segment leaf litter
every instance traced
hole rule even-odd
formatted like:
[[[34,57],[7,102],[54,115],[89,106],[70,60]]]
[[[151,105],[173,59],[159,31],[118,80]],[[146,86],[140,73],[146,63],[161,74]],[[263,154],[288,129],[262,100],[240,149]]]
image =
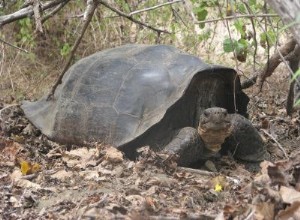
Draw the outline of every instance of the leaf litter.
[[[266,161],[262,162],[260,172],[252,173],[245,169],[244,165],[237,163],[229,157],[222,157],[216,164],[216,172],[180,167],[176,163],[176,155],[170,155],[164,152],[157,153],[146,147],[139,149],[140,158],[136,161],[131,161],[125,158],[121,152],[111,146],[95,143],[91,146],[75,146],[71,147],[60,145],[49,140],[27,122],[18,106],[5,109],[6,113],[1,116],[0,145],[0,177],[1,189],[0,212],[3,219],[159,219],[300,219],[300,153],[298,148],[299,130],[299,118],[284,118],[279,110],[274,118],[274,111],[268,109],[267,113],[261,110],[263,117],[258,116],[252,121],[257,127],[266,130],[261,133],[273,158],[272,162]],[[279,140],[289,158],[285,158],[284,154],[278,146]]]

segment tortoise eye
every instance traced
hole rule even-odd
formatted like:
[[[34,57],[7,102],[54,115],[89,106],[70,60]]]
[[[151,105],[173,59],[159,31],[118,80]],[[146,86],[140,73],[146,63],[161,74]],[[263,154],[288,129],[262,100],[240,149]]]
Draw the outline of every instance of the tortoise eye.
[[[206,109],[204,112],[204,116],[207,117],[209,117],[209,113]]]

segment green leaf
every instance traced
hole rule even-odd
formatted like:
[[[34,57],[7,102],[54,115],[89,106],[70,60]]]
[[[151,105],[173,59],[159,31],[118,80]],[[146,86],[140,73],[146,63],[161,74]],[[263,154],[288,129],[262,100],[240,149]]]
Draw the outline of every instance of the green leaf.
[[[197,16],[199,21],[201,21],[205,20],[208,14],[208,11],[204,8],[199,8],[199,10],[197,10]]]
[[[256,0],[249,0],[248,2],[250,6],[256,6],[257,3]]]
[[[64,43],[63,47],[60,49],[60,52],[61,56],[66,56],[70,53],[71,49],[71,47],[68,43]]]
[[[265,41],[264,42],[268,39],[269,43],[270,46],[274,45],[276,41],[276,33],[272,31],[266,31],[268,32],[261,33],[260,36],[261,41]]]
[[[300,77],[300,69],[299,69],[293,74],[292,79],[293,82],[296,78]]]
[[[244,4],[242,3],[238,3],[237,6],[238,11],[243,14],[247,13],[246,12],[246,8]]]
[[[245,35],[245,26],[244,22],[240,19],[239,19],[235,21],[234,24],[235,27],[238,32],[243,36]]]
[[[224,52],[229,53],[229,52],[233,52],[236,47],[237,43],[237,41],[235,40],[231,40],[230,38],[226,38],[223,42],[223,48]]]
[[[208,12],[205,8],[201,7],[197,7],[199,8],[196,8],[196,12],[198,20],[199,21],[204,21],[206,18],[208,14]],[[200,29],[201,28],[204,28],[205,26],[204,22],[203,24],[199,24]]]
[[[247,50],[248,49],[248,45],[249,45],[247,40],[243,39],[239,39],[241,40],[238,40],[237,44],[235,50],[236,48],[237,53],[243,52]]]

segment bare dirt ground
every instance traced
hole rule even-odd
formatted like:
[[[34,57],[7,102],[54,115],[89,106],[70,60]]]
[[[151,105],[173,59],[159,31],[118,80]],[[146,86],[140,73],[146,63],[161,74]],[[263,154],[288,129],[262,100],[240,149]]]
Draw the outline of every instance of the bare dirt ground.
[[[9,103],[0,103],[0,153],[0,213],[3,219],[276,219],[300,219],[300,122],[299,115],[295,113],[293,117],[286,117],[284,104],[285,104],[288,82],[287,77],[278,73],[272,77],[272,82],[266,84],[262,93],[255,95],[252,89],[246,91],[252,100],[249,106],[250,119],[263,136],[273,161],[264,161],[261,165],[261,171],[257,173],[251,173],[231,158],[223,157],[217,163],[218,172],[212,172],[178,167],[173,159],[164,154],[154,153],[146,147],[141,149],[141,155],[138,161],[130,161],[114,148],[98,144],[88,147],[81,146],[73,147],[62,146],[48,140],[29,124],[18,106],[8,107]]]

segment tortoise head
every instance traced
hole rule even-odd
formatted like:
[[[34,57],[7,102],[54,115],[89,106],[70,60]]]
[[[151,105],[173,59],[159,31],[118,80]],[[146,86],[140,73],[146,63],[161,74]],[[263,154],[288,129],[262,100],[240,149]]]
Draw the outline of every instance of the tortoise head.
[[[221,146],[227,137],[231,134],[232,130],[232,125],[230,116],[225,108],[213,107],[213,108],[209,108],[204,110],[203,114],[200,117],[198,131],[201,137],[205,144],[206,148],[214,152],[218,152],[221,148]]]

